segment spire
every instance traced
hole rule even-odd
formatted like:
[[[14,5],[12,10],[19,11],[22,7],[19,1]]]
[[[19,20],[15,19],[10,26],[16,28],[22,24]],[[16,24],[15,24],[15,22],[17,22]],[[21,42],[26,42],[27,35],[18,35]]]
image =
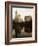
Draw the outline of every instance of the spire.
[[[15,13],[17,17],[17,10]]]

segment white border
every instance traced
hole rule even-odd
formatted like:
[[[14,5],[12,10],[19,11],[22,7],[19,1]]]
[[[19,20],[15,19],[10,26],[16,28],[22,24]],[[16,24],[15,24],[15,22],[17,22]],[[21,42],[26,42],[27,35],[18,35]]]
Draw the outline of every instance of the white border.
[[[23,41],[30,41],[35,40],[35,12],[34,15],[32,17],[32,23],[33,21],[32,26],[32,37],[24,38],[14,38],[10,40],[10,42],[14,42]],[[9,22],[11,18],[11,3],[9,6],[9,19],[10,17]],[[9,25],[10,29],[9,27],[10,33],[9,31],[10,35],[9,36],[11,36],[11,32],[10,34],[11,30],[11,26],[10,28],[11,22]],[[35,11],[35,6],[33,6],[34,8],[34,13]],[[31,5],[26,5],[29,6]],[[26,6],[25,4],[24,6]],[[11,38],[12,37],[10,37],[10,38]]]

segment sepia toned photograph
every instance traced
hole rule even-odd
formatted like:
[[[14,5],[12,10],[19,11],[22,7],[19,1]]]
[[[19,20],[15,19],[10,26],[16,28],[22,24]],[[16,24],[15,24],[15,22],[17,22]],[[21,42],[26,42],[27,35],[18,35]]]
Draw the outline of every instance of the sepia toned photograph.
[[[13,13],[12,16],[12,32],[11,35],[12,33],[12,38],[21,38],[28,37],[32,37],[32,8],[29,9],[28,7],[26,8],[12,8],[13,11],[11,12]]]

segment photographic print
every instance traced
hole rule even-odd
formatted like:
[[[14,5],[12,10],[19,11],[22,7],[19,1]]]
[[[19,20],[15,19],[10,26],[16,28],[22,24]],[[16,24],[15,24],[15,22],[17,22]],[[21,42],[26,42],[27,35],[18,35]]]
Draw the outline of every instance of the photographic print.
[[[13,38],[23,38],[23,37],[32,37],[32,15],[33,15],[33,8],[30,8],[30,7],[28,8],[28,7],[27,8],[12,8],[12,12],[13,14],[12,14],[12,33],[11,33]],[[27,14],[27,13],[29,13]],[[30,9],[29,9],[30,8]]]
[[[30,3],[16,2],[5,2],[5,11],[6,9],[5,13],[6,17],[5,15],[6,21],[5,25],[6,23],[6,28],[5,31],[6,29],[5,34],[5,44],[14,44],[27,43],[37,42],[37,4],[35,3]]]

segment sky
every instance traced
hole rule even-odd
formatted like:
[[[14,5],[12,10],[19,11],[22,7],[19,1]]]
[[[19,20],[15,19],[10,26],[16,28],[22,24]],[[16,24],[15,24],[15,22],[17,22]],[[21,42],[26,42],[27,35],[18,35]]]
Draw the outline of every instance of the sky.
[[[16,10],[18,14],[20,14],[22,19],[24,20],[24,17],[27,16],[33,16],[34,15],[33,11],[34,13],[34,8],[17,8],[13,7],[12,10],[12,17],[14,20],[15,16],[15,15]]]

